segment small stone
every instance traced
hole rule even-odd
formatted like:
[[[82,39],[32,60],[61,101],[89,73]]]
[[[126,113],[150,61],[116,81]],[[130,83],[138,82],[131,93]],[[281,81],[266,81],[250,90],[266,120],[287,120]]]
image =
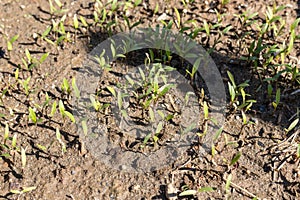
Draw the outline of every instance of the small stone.
[[[32,39],[37,39],[38,38],[38,34],[37,33],[33,33],[32,37],[34,38]]]
[[[164,13],[158,17],[157,20],[158,21],[165,20],[169,20],[170,19],[170,15],[169,17],[166,13]]]

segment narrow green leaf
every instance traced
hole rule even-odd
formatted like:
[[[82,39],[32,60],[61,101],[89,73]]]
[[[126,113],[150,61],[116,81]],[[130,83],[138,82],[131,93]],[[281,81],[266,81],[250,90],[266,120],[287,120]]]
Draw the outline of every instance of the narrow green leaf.
[[[204,118],[206,120],[210,119],[209,118],[209,113],[208,106],[206,101],[204,101],[203,104]]]
[[[56,111],[57,106],[57,102],[55,100],[52,105],[51,112],[49,116],[52,117],[53,117]]]
[[[22,192],[24,193],[29,192],[36,189],[36,187],[34,186],[32,187],[23,187],[22,190],[23,188]]]
[[[88,27],[88,25],[85,19],[81,16],[80,15],[80,20],[83,25],[83,26]]]
[[[32,122],[36,124],[37,123],[37,119],[35,111],[30,107],[29,108],[29,118]]]
[[[14,148],[16,148],[17,138],[17,134],[14,134],[13,138],[12,139],[12,148],[16,149]]]
[[[123,103],[122,99],[122,95],[120,91],[118,91],[117,97],[117,101],[119,109],[120,110],[122,110]]]
[[[49,56],[49,52],[48,52],[44,54],[43,54],[40,59],[39,62],[40,64],[44,62],[47,58]]]
[[[61,8],[62,6],[62,2],[61,4],[60,0],[54,0],[58,7]]]
[[[215,188],[209,187],[203,187],[198,190],[200,192],[211,192],[215,190]]]
[[[278,88],[276,92],[276,104],[278,105],[280,101],[280,88]]]
[[[74,14],[73,21],[74,28],[77,29],[79,28],[79,24],[78,19],[76,14]],[[95,13],[96,13],[96,12],[95,11]]]
[[[43,150],[41,151],[47,152],[47,148],[45,146],[38,144],[37,145],[38,149]]]
[[[218,129],[218,131],[216,133],[215,138],[214,136],[214,141],[216,141],[219,137],[223,130],[223,128],[222,128]]]
[[[9,126],[6,122],[5,126],[4,137],[3,136],[4,142],[5,145],[5,141],[8,139],[9,135]]]
[[[163,128],[163,123],[164,122],[160,121],[156,129],[156,132],[154,133],[159,134]]]
[[[74,91],[76,97],[79,98],[80,98],[80,92],[77,86],[75,77],[73,77],[72,80],[72,87]]]
[[[181,22],[180,14],[176,7],[174,7],[174,10],[176,15],[178,26],[178,28],[180,28]]]
[[[163,86],[158,89],[159,95],[158,93],[159,97],[162,97],[163,96],[175,85],[171,84],[167,84]]]
[[[231,72],[229,71],[227,71],[227,74],[230,80],[233,87],[236,88],[236,86],[234,78]]]
[[[28,49],[26,47],[25,52],[25,54],[29,63],[32,61],[32,58],[30,53]]]
[[[238,152],[231,161],[230,164],[230,166],[235,165],[233,164],[237,163],[241,156],[241,152]]]
[[[132,79],[127,75],[125,75],[126,80],[128,81],[131,86],[135,85],[134,84],[134,80]]]
[[[198,192],[195,190],[188,190],[181,192],[179,195],[180,197],[185,196],[189,196],[194,195]]]
[[[232,174],[229,174],[227,178],[225,187],[226,193],[229,193],[229,191],[231,183],[232,178]]]
[[[59,110],[62,116],[64,117],[65,115],[65,108],[63,104],[62,100],[59,100]]]
[[[17,194],[22,194],[22,191],[16,190],[10,190],[10,193]]]
[[[87,125],[86,120],[83,120],[82,123],[83,132],[86,137],[88,133],[88,129]]]
[[[154,122],[155,120],[155,116],[152,108],[150,106],[149,108],[149,114],[151,122]]]
[[[291,130],[295,128],[299,121],[299,118],[295,119],[289,126],[287,130],[286,128],[286,132],[290,132]]]
[[[75,119],[72,113],[71,113],[67,111],[64,112],[67,117],[74,123],[75,123]]]
[[[107,86],[106,88],[108,89],[111,94],[115,97],[117,96],[116,93],[115,89],[113,87]]]
[[[42,34],[41,38],[44,39],[45,39],[45,38],[50,32],[52,28],[53,27],[49,26],[47,28]]]
[[[244,112],[242,111],[241,110],[242,115],[243,125],[246,125],[247,123],[247,118]]]

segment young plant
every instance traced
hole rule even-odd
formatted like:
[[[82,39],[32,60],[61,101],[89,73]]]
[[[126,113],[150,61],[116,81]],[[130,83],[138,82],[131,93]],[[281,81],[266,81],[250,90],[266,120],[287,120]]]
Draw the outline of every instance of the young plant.
[[[246,96],[251,96],[248,94],[246,94],[244,88],[249,86],[248,81],[244,81],[246,82],[240,84],[237,86],[234,79],[233,75],[228,71],[227,70],[227,74],[230,80],[228,83],[228,87],[230,96],[230,106],[233,106],[234,110],[240,110],[245,109],[246,111],[250,109],[253,103],[256,103],[256,100],[248,100],[247,101]],[[240,101],[239,97],[243,98],[242,99],[242,101]]]
[[[31,78],[31,77],[26,78],[28,79],[21,81],[20,79],[19,82],[22,86],[25,92],[26,96],[28,96],[30,92],[29,82]]]
[[[58,127],[57,129],[56,127],[56,138],[61,145],[61,150],[63,155],[66,151],[67,151],[65,143],[63,142],[61,138],[61,134]]]
[[[59,100],[59,110],[61,115],[64,120],[65,120],[65,117],[67,117],[74,123],[75,123],[75,119],[73,115],[71,114],[73,113],[71,113],[66,110],[65,109],[64,105],[62,101],[63,100]]]
[[[12,39],[7,40],[7,49],[9,52],[12,51],[13,47],[13,43],[18,39],[19,35],[16,35],[11,38]]]
[[[71,88],[67,79],[65,78],[63,78],[63,82],[61,86],[61,88],[62,92],[63,92],[68,95],[70,95],[71,91]]]
[[[279,87],[276,91],[275,102],[272,102],[272,104],[274,108],[275,112],[280,102],[280,89]]]
[[[92,104],[92,105],[97,112],[101,111],[110,106],[110,104],[102,104],[97,100],[96,100],[94,96],[90,95],[90,100]]]
[[[23,64],[25,68],[25,69],[30,71],[31,70],[37,66],[42,64],[47,58],[49,55],[49,53],[46,53],[41,56],[40,59],[37,59],[33,57],[32,56],[30,53],[31,52],[27,49],[25,49],[25,53],[27,60],[27,62],[23,57],[22,60]]]
[[[299,121],[299,118],[296,119],[291,123],[287,129],[285,129],[286,135],[288,133],[296,127]]]
[[[30,107],[29,108],[29,116],[28,114],[29,120],[30,120],[35,124],[37,124],[38,120],[34,109]]]
[[[22,190],[11,190],[9,191],[13,194],[18,194],[19,196],[25,193],[27,193],[36,189],[36,187],[34,186],[30,187],[22,187]]]

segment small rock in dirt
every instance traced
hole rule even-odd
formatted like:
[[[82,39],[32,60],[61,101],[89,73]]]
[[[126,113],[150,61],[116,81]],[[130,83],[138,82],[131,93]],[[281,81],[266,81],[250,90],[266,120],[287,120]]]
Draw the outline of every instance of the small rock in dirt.
[[[164,13],[158,17],[157,20],[158,22],[162,20],[169,20],[170,19],[170,15],[169,17],[166,13]]]

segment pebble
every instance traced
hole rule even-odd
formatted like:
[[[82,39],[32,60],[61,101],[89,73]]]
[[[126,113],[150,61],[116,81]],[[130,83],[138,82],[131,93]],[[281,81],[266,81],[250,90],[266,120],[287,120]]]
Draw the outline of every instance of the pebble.
[[[170,15],[169,17],[166,13],[164,13],[158,17],[157,20],[157,21],[166,20],[170,19]]]

